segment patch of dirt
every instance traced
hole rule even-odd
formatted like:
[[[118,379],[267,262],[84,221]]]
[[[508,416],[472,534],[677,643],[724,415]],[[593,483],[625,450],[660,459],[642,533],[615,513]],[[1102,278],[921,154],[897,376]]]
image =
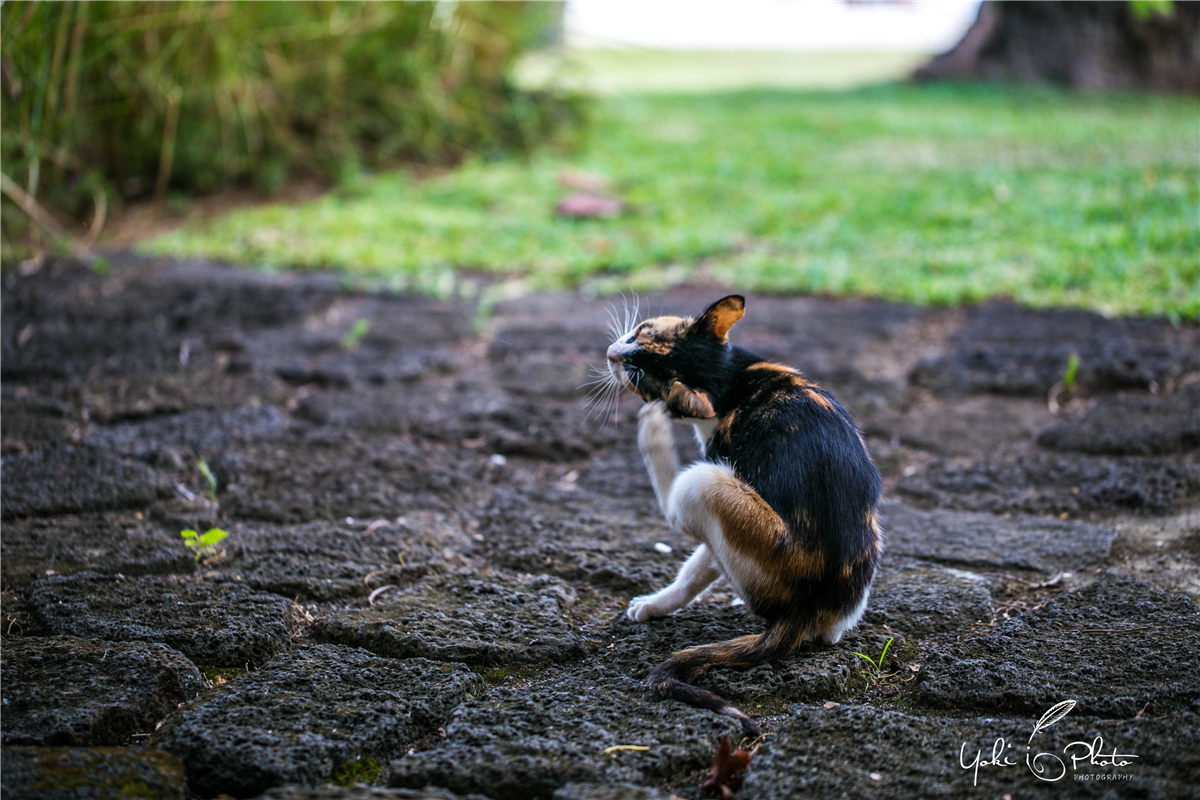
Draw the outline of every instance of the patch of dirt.
[[[1037,437],[1037,444],[1048,449],[1110,455],[1160,455],[1191,452],[1200,447],[1200,379],[1165,397],[1143,394],[1123,393],[1099,398],[1085,413],[1062,421],[1043,430]]]
[[[1200,370],[1200,331],[1192,325],[1173,327],[1160,320],[1128,318],[1111,319],[1091,312],[1072,310],[1043,311],[1026,309],[1007,303],[987,303],[969,310],[963,326],[951,336],[944,354],[923,360],[912,373],[912,382],[944,396],[974,393],[1045,397],[1052,386],[1063,378],[1073,353],[1078,359],[1076,384],[1094,392],[1170,387]]]

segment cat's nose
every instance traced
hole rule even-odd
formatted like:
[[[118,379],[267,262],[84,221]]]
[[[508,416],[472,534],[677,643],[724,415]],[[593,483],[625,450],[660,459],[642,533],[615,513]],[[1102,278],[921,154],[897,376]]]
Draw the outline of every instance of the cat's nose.
[[[607,358],[610,363],[615,364],[620,363],[621,359],[621,353],[617,344],[612,344],[607,351]]]

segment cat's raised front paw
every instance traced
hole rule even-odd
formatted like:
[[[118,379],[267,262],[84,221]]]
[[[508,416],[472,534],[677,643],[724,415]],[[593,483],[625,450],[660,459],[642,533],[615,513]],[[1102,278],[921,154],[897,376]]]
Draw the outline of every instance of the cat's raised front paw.
[[[639,411],[638,434],[638,444],[641,452],[646,453],[664,450],[673,451],[674,446],[670,416],[665,403],[661,401],[653,401],[648,403]]]
[[[653,400],[645,403],[638,413],[639,422],[647,417],[654,416],[660,416],[669,420],[669,412],[665,402],[661,400]]]
[[[632,598],[626,612],[627,617],[636,622],[643,622],[656,617],[665,616],[668,612],[656,606],[654,602],[656,595],[646,595]]]

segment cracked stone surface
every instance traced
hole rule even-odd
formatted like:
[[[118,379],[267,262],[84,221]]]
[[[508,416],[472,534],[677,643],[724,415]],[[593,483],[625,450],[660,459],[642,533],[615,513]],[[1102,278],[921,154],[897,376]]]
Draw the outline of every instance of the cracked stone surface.
[[[196,570],[194,555],[180,542],[179,529],[127,512],[57,516],[5,522],[2,549],[3,586],[7,589],[19,588],[53,573],[65,575],[87,570],[111,575],[122,574],[127,576],[185,574]]]
[[[123,456],[155,462],[162,458],[165,451],[198,455],[213,452],[235,439],[257,439],[272,437],[286,427],[287,417],[273,406],[260,405],[238,407],[226,410],[199,409],[177,414],[99,427],[90,432],[84,441],[91,446],[111,450]]]
[[[314,787],[328,782],[337,766],[360,759],[386,760],[445,723],[452,709],[481,692],[483,681],[463,666],[418,659],[397,660],[381,658],[360,649],[326,645],[316,645],[277,657],[258,670],[194,701],[168,720],[150,740],[150,745],[177,755],[187,767],[189,789],[204,797],[224,792],[247,798],[275,786],[293,783]]]
[[[166,491],[158,474],[150,466],[89,447],[63,447],[3,459],[3,514],[7,518],[112,510],[143,506],[153,501]]]
[[[66,637],[49,637],[7,642],[3,649],[2,668],[4,722],[0,740],[6,745],[89,746],[115,746],[127,744],[131,734],[150,731],[180,704],[195,697],[204,687],[204,679],[195,665],[180,653],[160,644],[108,642]]]
[[[1076,451],[1090,454],[1146,456],[1188,452],[1200,448],[1200,381],[1196,381],[1173,393],[1162,396],[1132,393],[1103,396],[1084,412],[1061,420],[1043,430],[1037,437],[1038,444],[1051,450]]]
[[[1200,608],[1191,598],[1164,593],[1145,583],[1109,576],[1000,624],[985,636],[930,647],[931,656],[922,670],[917,699],[923,705],[945,709],[970,708],[995,712],[1038,714],[1063,699],[1075,699],[1081,715],[1131,719],[1144,709],[1157,715],[1183,712],[1200,713]]]
[[[166,800],[187,800],[189,794],[182,763],[174,756],[157,749],[104,747],[82,748],[12,746],[0,750],[0,789],[7,800],[77,800],[81,797],[112,800],[134,797],[151,797]]]
[[[2,616],[4,796],[20,798],[36,778],[44,796],[74,797],[81,782],[98,796],[127,777],[154,797],[379,798],[501,800],[697,800],[721,732],[739,733],[732,719],[649,696],[642,681],[670,652],[763,631],[722,581],[676,615],[639,625],[623,617],[628,598],[666,586],[695,544],[665,525],[636,447],[636,398],[588,411],[585,383],[604,358],[609,299],[566,293],[511,296],[480,314],[471,302],[396,295],[367,281],[115,254],[107,276],[56,261],[33,275],[0,275],[0,453],[3,457]],[[983,769],[973,791],[957,761],[964,741],[986,750],[999,735],[1020,746],[1049,707],[1069,698],[1078,705],[1035,739],[1056,750],[1094,736],[1140,755],[1129,781],[1064,780],[1048,791],[1069,797],[1194,796],[1200,693],[1195,599],[1200,598],[1200,455],[1195,434],[1200,325],[988,303],[972,308],[921,308],[872,300],[750,295],[732,341],[822,382],[855,415],[884,479],[886,552],[862,624],[835,646],[803,645],[794,653],[744,671],[715,668],[697,681],[747,711],[767,732],[739,797],[1029,795],[1037,790],[1021,770]],[[692,315],[733,288],[694,284],[642,299],[642,307]],[[178,540],[181,528],[228,530],[222,558],[198,564]],[[1046,399],[1073,351],[1080,355],[1078,383],[1055,418]],[[40,749],[9,743],[27,741],[119,742],[120,749]],[[683,462],[698,456],[689,425],[674,428]],[[166,717],[153,742],[182,755],[191,772],[140,736]],[[881,672],[854,653],[876,658],[891,641]],[[215,493],[197,467],[202,457],[217,478]],[[651,748],[602,752],[621,743]]]
[[[956,569],[949,569],[917,561],[885,557],[877,574],[863,622],[887,626],[908,635],[955,631],[966,628],[977,622],[989,623],[992,619],[993,605],[987,580],[972,572]]]
[[[1024,751],[1034,721],[1026,718],[925,717],[877,708],[843,706],[832,709],[796,705],[778,735],[768,740],[751,764],[738,800],[775,800],[786,797],[860,796],[898,799],[919,796],[1027,796],[1036,792],[1081,798],[1127,796],[1163,798],[1194,796],[1194,776],[1200,765],[1200,737],[1195,726],[1185,732],[1157,720],[1106,720],[1083,717],[1077,710],[1035,738],[1029,752]],[[1068,749],[1071,742],[1093,743],[1098,735],[1104,741],[1104,751],[1138,755],[1126,768],[1072,762],[1072,757],[1086,753],[1083,745]],[[976,754],[989,761],[998,736],[1015,745],[1004,753],[1013,766],[998,766],[964,769],[960,764],[974,765]],[[1037,761],[1047,778],[1060,778],[1049,786],[1035,775],[1024,760],[1047,753]],[[1129,780],[1111,780],[1116,775]]]
[[[351,787],[328,786],[317,788],[290,785],[271,789],[258,796],[253,800],[489,800],[485,797],[477,794],[459,795],[433,786],[418,790],[404,789],[391,789],[356,785]]]
[[[214,565],[221,578],[238,581],[250,587],[288,597],[319,601],[368,596],[373,589],[387,585],[405,586],[425,576],[462,563],[461,554],[469,551],[474,544],[453,515],[437,512],[414,512],[395,519],[367,519],[348,526],[344,521],[284,525],[264,523],[241,523],[228,526],[228,557]]]
[[[733,733],[738,725],[730,718],[710,712],[649,700],[637,682],[618,677],[580,679],[564,672],[517,689],[495,688],[485,698],[459,706],[446,728],[446,738],[436,750],[406,755],[388,767],[387,785],[397,787],[441,786],[456,792],[485,792],[495,800],[548,795],[569,782],[656,784],[669,782],[712,762],[712,743],[723,733]],[[603,749],[632,742],[649,747],[648,751],[618,751],[608,756]]]
[[[964,463],[958,460],[931,459],[923,470],[899,480],[899,492],[905,499],[921,506],[983,511],[995,514],[1047,514],[1075,516],[1082,514],[1110,514],[1122,511],[1163,515],[1187,506],[1200,492],[1200,464],[1179,460],[1126,457],[1099,459],[1070,454],[1038,451]]]
[[[429,579],[400,594],[365,609],[347,611],[318,621],[311,634],[318,640],[361,647],[394,658],[421,657],[483,666],[564,661],[578,658],[585,654],[583,636],[566,616],[576,602],[575,592],[563,581],[547,576],[514,575],[495,572],[485,575],[462,573]]]
[[[295,617],[290,600],[232,584],[210,584],[190,579],[150,576],[135,579],[81,572],[71,576],[53,576],[39,581],[28,588],[27,599],[30,616],[50,633],[109,641],[159,642],[180,651],[195,662],[208,666],[238,666],[261,664],[275,654],[290,649]]]
[[[498,490],[486,510],[481,530],[484,540],[481,547],[498,563],[513,570],[546,572],[571,580],[582,580],[620,592],[643,593],[670,583],[682,560],[696,545],[681,534],[669,530],[657,512],[649,486],[641,487],[642,474],[633,478],[639,482],[619,503],[590,490],[586,474],[578,480],[582,485],[569,491],[557,485],[531,492]],[[654,544],[660,542],[672,547],[674,553],[666,555],[655,552]]]
[[[226,511],[242,518],[284,523],[355,518],[395,517],[411,511],[449,511],[472,500],[475,488],[485,484],[486,459],[471,451],[451,450],[437,454],[405,439],[389,438],[383,442],[330,427],[289,434],[283,441],[273,440],[238,443],[222,451],[208,462],[224,488],[219,496]]]
[[[627,783],[612,783],[606,784],[581,782],[579,783],[570,783],[556,790],[552,796],[552,800],[668,800],[669,795],[659,790]]]
[[[990,302],[966,310],[966,323],[952,336],[947,354],[922,361],[913,371],[912,382],[942,394],[985,392],[1001,395],[1044,395],[1062,377],[1072,353],[1078,356],[1077,384],[1097,390],[1147,389],[1152,382],[1163,384],[1200,369],[1200,337],[1192,325],[1170,330],[1155,319],[1112,319],[1087,311],[1060,310],[1051,314],[1000,302]]]
[[[1112,527],[1029,515],[1001,517],[990,514],[940,510],[919,510],[897,503],[885,503],[880,510],[880,521],[885,534],[885,549],[891,555],[913,557],[948,564],[987,569],[1027,569],[1047,572],[1104,563],[1117,533]]]
[[[788,656],[741,671],[715,668],[702,677],[697,683],[754,715],[761,707],[787,702],[839,700],[852,693],[861,682],[861,662],[851,651],[878,654],[889,638],[897,637],[896,648],[904,635],[875,625],[862,625],[845,636],[839,645],[831,647],[809,642]],[[675,652],[690,647],[724,641],[745,635],[761,633],[765,628],[765,622],[751,614],[743,607],[721,603],[696,603],[670,616],[636,624],[622,615],[611,624],[609,641],[603,643],[594,660],[585,663],[581,667],[597,677],[614,671],[640,682],[652,668]]]

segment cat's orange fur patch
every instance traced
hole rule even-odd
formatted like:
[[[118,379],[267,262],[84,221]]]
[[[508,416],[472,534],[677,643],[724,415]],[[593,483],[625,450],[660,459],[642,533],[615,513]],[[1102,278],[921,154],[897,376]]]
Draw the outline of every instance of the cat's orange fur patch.
[[[882,550],[882,546],[883,542],[876,509],[868,509],[865,514],[865,519],[868,527],[873,534],[873,538],[870,553],[877,556]]]
[[[835,409],[833,404],[823,393],[810,389],[806,389],[803,393],[805,397],[819,407],[826,411],[832,412]]]
[[[719,473],[706,488],[704,502],[709,511],[720,521],[724,539],[732,549],[753,562],[760,568],[765,590],[775,594],[790,593],[789,584],[796,578],[816,577],[825,569],[824,555],[818,551],[807,551],[792,547],[781,553],[779,543],[788,536],[788,529],[782,518],[745,482],[730,474]]]
[[[834,407],[831,401],[824,395],[815,389],[812,383],[794,369],[785,365],[763,361],[755,364],[747,368],[747,371],[763,371],[776,373],[789,379],[792,385],[800,389],[800,395],[826,411],[833,411]]]
[[[738,412],[735,408],[720,419],[714,433],[714,437],[727,443],[731,441],[731,435],[732,427],[737,417]]]
[[[739,296],[729,296],[713,304],[705,313],[702,318],[702,323],[722,342],[726,341],[728,333],[734,324],[744,316],[745,310],[744,299]]]
[[[671,316],[664,316],[647,320],[641,325],[637,335],[636,343],[639,349],[647,352],[664,355],[670,352],[677,338],[685,332],[692,323],[690,318]]]
[[[747,371],[766,371],[775,372],[791,378],[795,381],[798,381],[800,385],[807,385],[807,381],[793,368],[780,364],[774,362],[762,361],[747,367]]]

